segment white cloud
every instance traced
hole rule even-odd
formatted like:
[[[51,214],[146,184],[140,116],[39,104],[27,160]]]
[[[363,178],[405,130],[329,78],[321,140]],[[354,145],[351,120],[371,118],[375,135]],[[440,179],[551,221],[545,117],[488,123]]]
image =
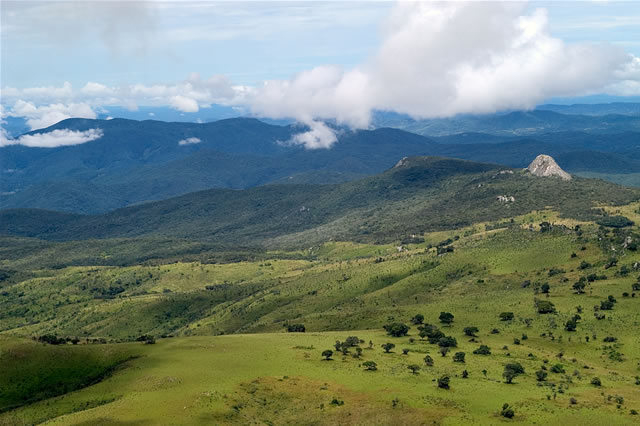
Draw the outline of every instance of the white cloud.
[[[314,120],[304,123],[309,127],[308,131],[303,132],[293,135],[291,139],[284,144],[302,145],[308,149],[325,149],[330,148],[337,140],[337,136],[334,130],[330,128],[324,123],[320,121],[314,121]]]
[[[185,112],[198,112],[199,108],[197,101],[191,98],[181,95],[175,95],[170,98],[170,105],[174,108],[180,111]]]
[[[115,94],[115,90],[103,84],[94,82],[87,82],[85,86],[81,90],[82,93],[91,96],[112,96]]]
[[[83,103],[77,103],[63,104],[61,103],[37,106],[32,102],[27,102],[23,100],[18,100],[14,105],[8,115],[21,117],[25,117],[29,127],[33,130],[47,127],[65,119],[72,118],[96,118],[96,114],[90,105]]]
[[[182,146],[183,145],[197,144],[201,142],[201,139],[200,139],[196,137],[188,137],[190,138],[183,139],[178,142],[178,144]]]
[[[39,133],[28,135],[23,135],[16,139],[9,139],[3,129],[0,135],[0,147],[12,145],[22,145],[30,147],[53,148],[63,146],[77,145],[98,139],[104,135],[102,129],[90,129],[86,131],[75,131],[67,129],[58,129],[45,133]]]

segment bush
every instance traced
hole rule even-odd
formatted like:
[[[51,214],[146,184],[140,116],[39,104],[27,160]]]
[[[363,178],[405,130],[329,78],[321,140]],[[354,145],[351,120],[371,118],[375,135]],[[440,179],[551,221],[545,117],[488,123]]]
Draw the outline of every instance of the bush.
[[[367,371],[376,371],[377,369],[377,364],[373,361],[365,361],[362,365],[364,366]]]
[[[388,324],[383,327],[387,332],[387,334],[392,336],[395,337],[399,337],[406,336],[410,328],[406,325],[402,323],[391,323],[393,324]]]
[[[512,312],[503,312],[499,314],[499,317],[501,321],[509,321],[514,319],[514,313]]]
[[[448,336],[446,336],[439,339],[438,344],[441,347],[457,347],[457,341],[454,337]]]
[[[491,351],[489,347],[486,345],[481,345],[479,348],[473,351],[473,354],[480,355],[491,355]]]
[[[305,326],[302,324],[291,324],[287,326],[287,331],[290,332],[305,332]]]
[[[600,387],[602,385],[601,380],[597,377],[593,377],[591,381],[591,384],[597,387]]]
[[[536,300],[536,306],[538,313],[542,314],[555,313],[556,311],[554,304],[552,302],[544,300]]]
[[[437,384],[439,388],[444,389],[449,389],[450,387],[450,380],[449,376],[445,376],[447,375],[441,377],[437,380]]]
[[[503,406],[500,414],[504,417],[510,419],[514,417],[515,413],[515,411],[508,405],[510,404],[505,403]]]
[[[416,314],[411,320],[412,323],[417,325],[418,324],[422,324],[424,320],[424,315],[420,314]]]
[[[469,327],[465,327],[463,330],[464,334],[467,336],[473,337],[477,337],[476,335],[479,331],[479,329],[477,327],[473,326]]]
[[[419,365],[415,364],[412,364],[407,366],[407,367],[411,372],[411,373],[415,375],[418,374],[418,373],[421,368]]]
[[[424,358],[425,365],[430,367],[434,365],[434,361],[432,357],[430,355],[426,355]]]
[[[635,223],[624,216],[606,216],[596,220],[597,224],[602,226],[614,228],[621,228],[631,226]]]
[[[454,320],[454,315],[448,312],[441,312],[439,316],[439,320],[444,324],[451,324]]]
[[[331,350],[326,350],[322,352],[322,356],[327,360],[330,360],[333,354],[333,351]]]
[[[539,382],[545,381],[548,375],[548,373],[547,372],[543,370],[540,370],[535,373],[536,375],[536,380]]]
[[[456,352],[454,355],[453,360],[454,362],[463,363],[465,362],[465,352]]]
[[[565,370],[562,364],[556,364],[552,366],[550,370],[553,373],[560,374],[564,374],[565,372]]]

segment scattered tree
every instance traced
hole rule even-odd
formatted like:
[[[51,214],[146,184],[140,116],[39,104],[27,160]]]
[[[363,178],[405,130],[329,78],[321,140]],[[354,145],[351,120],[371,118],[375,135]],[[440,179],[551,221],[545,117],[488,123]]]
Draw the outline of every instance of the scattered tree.
[[[437,381],[438,387],[442,389],[449,389],[450,387],[450,380],[449,376],[445,376],[447,375],[440,377]]]
[[[489,347],[486,345],[481,345],[479,348],[473,351],[473,354],[480,355],[491,355],[491,351]]]
[[[473,337],[477,337],[477,334],[479,331],[478,327],[472,326],[468,327],[465,327],[463,330],[464,334],[467,336]]]
[[[444,324],[448,325],[454,322],[454,315],[448,312],[441,312],[439,316],[439,320]]]
[[[512,312],[504,312],[500,313],[499,317],[501,321],[509,321],[514,319],[514,313]]]
[[[412,323],[418,325],[418,324],[422,324],[424,320],[424,315],[420,314],[416,314],[411,320]]]
[[[377,369],[377,364],[373,361],[364,361],[362,365],[364,366],[367,371],[376,371]]]
[[[387,332],[387,334],[391,336],[396,337],[406,336],[410,328],[406,325],[402,323],[391,323],[393,324],[388,324],[384,326],[384,328]]]
[[[504,417],[510,419],[514,417],[515,413],[515,411],[511,408],[509,404],[505,403],[503,406],[500,414]]]
[[[380,346],[384,349],[385,353],[390,353],[393,348],[395,348],[395,344],[391,343],[386,343]]]
[[[415,364],[412,364],[407,366],[407,367],[411,372],[411,373],[415,375],[418,374],[418,373],[421,368],[419,365]]]
[[[508,363],[504,369],[503,376],[508,384],[512,383],[513,379],[525,372],[524,367],[518,363]]]
[[[454,355],[453,360],[454,362],[463,363],[465,362],[465,352],[456,352]]]
[[[331,350],[326,350],[322,352],[322,356],[327,360],[331,360],[332,354],[333,356],[333,351]]]

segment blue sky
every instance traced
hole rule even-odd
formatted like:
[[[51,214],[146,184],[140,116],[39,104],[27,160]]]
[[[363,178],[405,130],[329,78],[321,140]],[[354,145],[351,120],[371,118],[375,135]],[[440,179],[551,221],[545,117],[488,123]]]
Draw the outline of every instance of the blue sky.
[[[189,114],[218,103],[272,118],[293,118],[309,125],[328,118],[355,127],[366,127],[372,109],[392,110],[418,117],[450,116],[459,113],[484,113],[517,108],[527,109],[550,99],[594,95],[639,96],[640,92],[640,9],[636,2],[517,2],[497,3],[425,2],[418,4],[387,2],[266,2],[154,1],[150,2],[82,1],[1,1],[2,29],[1,60],[2,115],[28,117],[32,129],[69,116],[95,116],[108,105],[134,109],[144,105],[170,107]]]

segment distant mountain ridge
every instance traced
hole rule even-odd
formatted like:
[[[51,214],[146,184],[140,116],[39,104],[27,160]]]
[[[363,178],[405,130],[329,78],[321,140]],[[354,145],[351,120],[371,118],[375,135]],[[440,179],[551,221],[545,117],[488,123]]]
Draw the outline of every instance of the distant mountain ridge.
[[[171,123],[156,121],[69,119],[30,134],[43,133],[58,129],[83,130],[99,128],[103,131],[103,138],[80,145],[55,148],[29,148],[17,145],[0,147],[0,208],[30,207],[82,213],[99,213],[144,202],[159,200],[209,188],[248,188],[271,183],[339,183],[379,173],[391,167],[402,157],[416,155],[434,155],[501,164],[512,167],[526,167],[535,156],[543,152],[553,156],[563,168],[572,173],[640,173],[640,132],[622,131],[616,133],[567,130],[537,133],[526,137],[469,132],[430,138],[393,128],[353,131],[338,128],[338,141],[331,149],[307,150],[300,146],[283,143],[305,128],[268,124],[252,118],[232,118],[209,123]],[[486,118],[484,127],[499,128],[509,122],[518,126],[532,125],[530,120],[559,126],[567,117],[550,111],[528,113],[514,113]],[[568,117],[583,126],[593,122],[593,117]],[[180,141],[190,138],[200,142],[180,145]],[[459,123],[469,118],[450,119]]]

